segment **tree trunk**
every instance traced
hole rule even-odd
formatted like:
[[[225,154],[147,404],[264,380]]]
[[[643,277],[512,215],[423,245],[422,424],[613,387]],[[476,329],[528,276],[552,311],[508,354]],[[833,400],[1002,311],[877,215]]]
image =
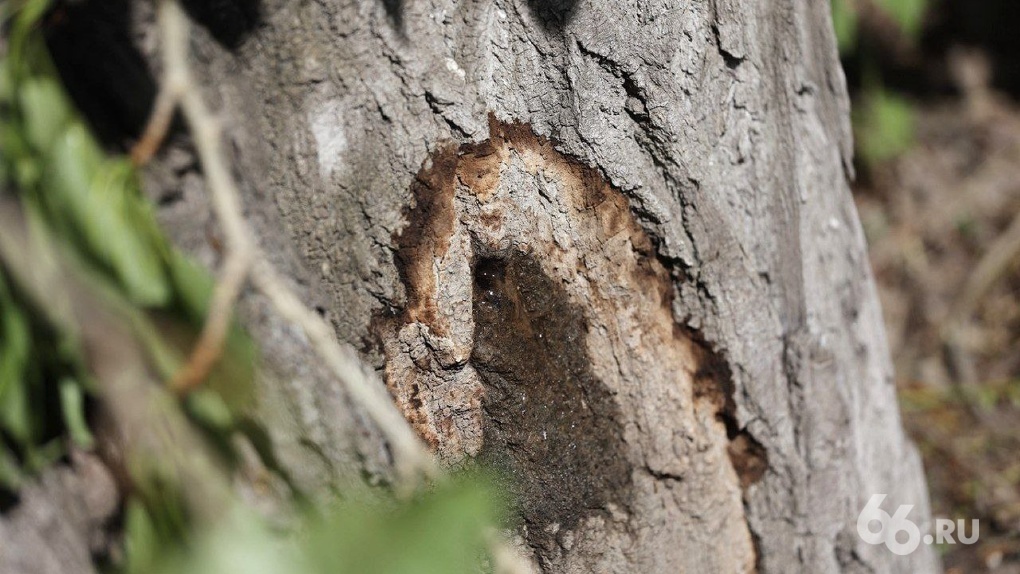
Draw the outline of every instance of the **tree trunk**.
[[[208,19],[193,44],[207,93],[225,119],[250,217],[271,257],[384,379],[407,419],[448,465],[475,458],[502,470],[519,502],[518,542],[542,572],[929,572],[938,568],[928,545],[902,558],[857,536],[857,516],[872,494],[887,493],[891,504],[915,504],[912,521],[929,518],[920,460],[901,429],[883,325],[847,180],[852,168],[847,96],[825,1],[614,0],[368,0],[344,3],[265,0],[256,27],[236,38]],[[242,318],[260,341],[266,358],[257,417],[295,482],[311,493],[353,488],[365,473],[377,481],[389,477],[386,445],[313,359],[300,336],[253,294],[242,303]],[[162,198],[160,216],[178,243],[212,266],[216,261],[207,201],[187,144],[176,140],[148,171],[149,189]]]

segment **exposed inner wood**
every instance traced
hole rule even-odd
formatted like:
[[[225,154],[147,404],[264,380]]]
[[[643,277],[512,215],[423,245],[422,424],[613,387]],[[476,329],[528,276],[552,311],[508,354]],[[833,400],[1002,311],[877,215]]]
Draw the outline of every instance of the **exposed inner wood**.
[[[652,241],[632,216],[627,199],[596,171],[557,151],[551,141],[533,134],[528,126],[490,120],[490,138],[483,143],[440,149],[423,168],[413,186],[414,204],[408,214],[409,224],[397,239],[400,270],[408,295],[403,315],[383,329],[387,384],[408,420],[444,461],[454,465],[474,456],[503,472],[519,506],[521,532],[532,547],[568,554],[580,538],[599,539],[593,532],[616,532],[637,549],[659,547],[671,535],[682,552],[684,532],[716,532],[727,542],[727,555],[718,557],[721,570],[752,571],[756,557],[742,506],[742,490],[760,478],[766,467],[763,450],[733,423],[730,375],[705,344],[675,322],[672,308],[674,289],[669,272],[655,257]],[[649,514],[648,504],[661,506]]]

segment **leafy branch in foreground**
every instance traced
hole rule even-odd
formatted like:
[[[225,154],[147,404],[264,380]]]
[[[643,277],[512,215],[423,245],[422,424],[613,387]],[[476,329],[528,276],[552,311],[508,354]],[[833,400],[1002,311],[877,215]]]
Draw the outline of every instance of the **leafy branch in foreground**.
[[[37,257],[47,257],[75,270],[75,275],[103,292],[112,305],[124,310],[135,338],[142,342],[159,380],[176,370],[207,310],[212,281],[205,272],[171,248],[156,224],[150,204],[141,196],[135,171],[126,159],[106,155],[67,97],[46,50],[39,27],[49,2],[35,0],[21,3],[16,11],[11,3],[0,4],[6,35],[0,67],[0,179],[4,194],[17,197],[6,209],[17,209],[26,234],[12,250],[24,252],[30,239],[38,248]],[[0,348],[0,431],[5,436],[7,468],[34,472],[66,451],[60,437],[67,431],[83,449],[93,445],[87,422],[96,384],[82,341],[81,327],[59,322],[72,315],[70,298],[60,298],[61,285],[42,284],[36,294],[24,280],[19,281],[8,257],[0,271],[0,307],[4,311]],[[239,410],[250,402],[255,347],[236,326],[227,336],[228,357],[213,374],[204,400],[218,402],[224,411]],[[26,272],[37,278],[46,267],[44,261],[28,261]]]
[[[0,46],[0,183],[0,422],[0,487],[12,495],[37,472],[60,459],[72,443],[85,450],[110,440],[125,454],[119,474],[124,478],[124,558],[113,565],[126,572],[227,571],[358,572],[473,572],[487,563],[496,571],[527,571],[495,533],[495,499],[483,480],[441,477],[432,458],[390,402],[382,386],[335,337],[327,323],[303,305],[261,255],[241,215],[239,198],[220,147],[219,125],[205,106],[187,68],[187,24],[177,2],[161,1],[159,21],[168,80],[154,116],[156,138],[149,138],[150,154],[159,146],[159,122],[179,104],[194,137],[215,209],[228,239],[223,275],[219,284],[172,248],[157,225],[150,204],[142,197],[131,160],[105,154],[69,101],[51,62],[39,29],[50,3],[46,0],[0,3],[7,36]],[[234,420],[251,402],[255,347],[229,317],[247,275],[284,317],[300,325],[325,363],[388,437],[397,468],[399,500],[387,498],[322,510],[307,508],[293,498],[287,510],[293,528],[282,534],[236,496],[231,485],[235,457],[229,450]],[[93,436],[97,410],[110,420],[102,436]]]

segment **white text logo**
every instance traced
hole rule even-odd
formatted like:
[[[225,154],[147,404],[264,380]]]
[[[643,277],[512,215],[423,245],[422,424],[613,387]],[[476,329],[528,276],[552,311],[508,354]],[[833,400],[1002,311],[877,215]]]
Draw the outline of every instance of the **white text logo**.
[[[953,534],[955,530],[959,543],[970,544],[977,542],[979,535],[979,519],[972,519],[969,536],[965,531],[966,522],[963,518],[956,521],[939,518],[934,521],[935,533],[922,536],[920,527],[907,517],[914,505],[900,505],[892,515],[879,507],[888,495],[875,493],[869,500],[858,517],[857,526],[858,534],[864,542],[875,545],[884,544],[892,552],[898,555],[906,555],[915,551],[921,542],[927,545],[934,543],[945,544],[956,544]]]

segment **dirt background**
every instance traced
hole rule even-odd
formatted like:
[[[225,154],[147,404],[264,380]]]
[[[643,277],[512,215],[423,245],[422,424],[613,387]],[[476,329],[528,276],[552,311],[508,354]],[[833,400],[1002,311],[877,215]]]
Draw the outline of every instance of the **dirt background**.
[[[988,253],[1002,249],[1020,224],[1020,48],[1020,4],[991,0],[949,0],[930,3],[919,42],[910,42],[895,34],[895,27],[874,12],[863,18],[861,47],[843,60],[857,104],[865,95],[875,69],[885,86],[910,100],[917,118],[914,144],[896,158],[874,165],[858,165],[855,197],[867,235],[895,363],[901,405],[909,432],[922,449],[935,517],[980,519],[980,540],[972,546],[958,544],[939,547],[947,573],[1020,573],[1020,296],[1020,267],[1015,250],[993,269],[988,287],[968,310],[964,300]]]

